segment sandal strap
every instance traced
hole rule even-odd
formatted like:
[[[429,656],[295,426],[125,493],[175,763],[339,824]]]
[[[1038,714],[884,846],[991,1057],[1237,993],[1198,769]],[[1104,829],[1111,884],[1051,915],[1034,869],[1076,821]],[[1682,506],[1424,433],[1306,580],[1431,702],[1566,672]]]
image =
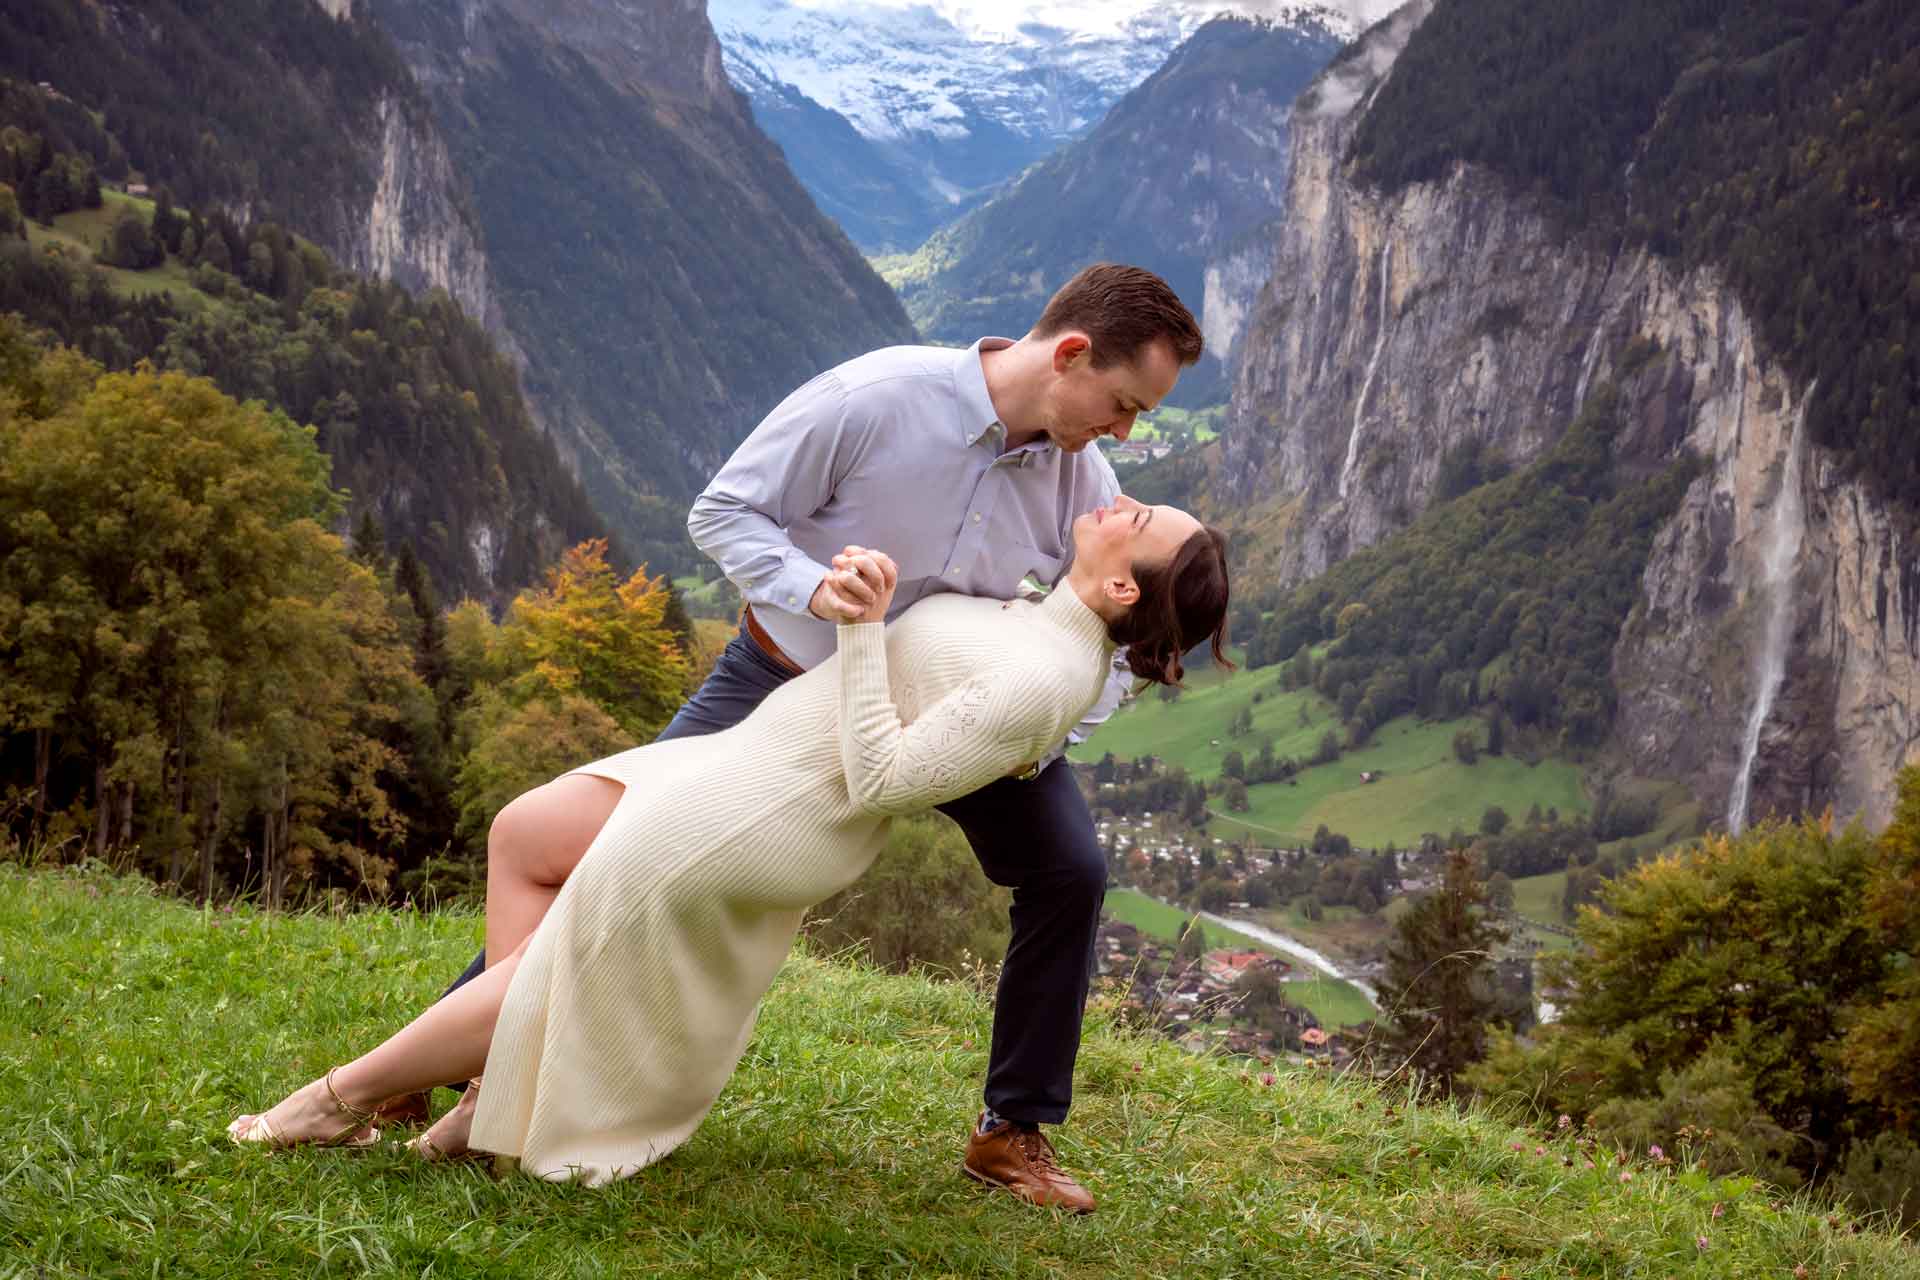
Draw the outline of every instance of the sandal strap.
[[[339,1067],[329,1068],[322,1080],[336,1110],[356,1122],[356,1128],[376,1125],[378,1117],[374,1109],[362,1108],[346,1102],[340,1095],[333,1084],[333,1076]]]

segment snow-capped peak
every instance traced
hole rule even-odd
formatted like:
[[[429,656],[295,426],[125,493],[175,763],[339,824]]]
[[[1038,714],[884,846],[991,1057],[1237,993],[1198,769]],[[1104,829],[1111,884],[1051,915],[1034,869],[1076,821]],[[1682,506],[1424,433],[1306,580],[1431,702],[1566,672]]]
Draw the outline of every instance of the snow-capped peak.
[[[1113,101],[1151,74],[1179,44],[1212,17],[1227,13],[1326,27],[1345,39],[1358,29],[1351,5],[1380,5],[1386,0],[1346,0],[1340,8],[1266,0],[1111,0],[1103,3],[987,0],[709,0],[709,14],[723,47],[728,73],[751,94],[782,83],[847,118],[860,133],[873,140],[895,140],[914,134],[962,138],[983,120],[1023,137],[1068,137],[1091,125]]]

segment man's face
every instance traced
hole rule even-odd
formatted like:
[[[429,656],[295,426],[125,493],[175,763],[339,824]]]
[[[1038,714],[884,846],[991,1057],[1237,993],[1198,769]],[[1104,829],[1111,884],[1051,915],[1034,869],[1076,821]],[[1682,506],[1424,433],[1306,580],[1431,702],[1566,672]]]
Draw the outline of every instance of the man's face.
[[[1054,380],[1047,401],[1046,434],[1058,448],[1067,452],[1079,452],[1103,435],[1126,441],[1138,414],[1155,408],[1175,386],[1181,367],[1166,340],[1156,340],[1143,347],[1131,362],[1119,360],[1103,369],[1093,368],[1092,349],[1083,333],[1071,332],[1054,338],[1053,364]]]

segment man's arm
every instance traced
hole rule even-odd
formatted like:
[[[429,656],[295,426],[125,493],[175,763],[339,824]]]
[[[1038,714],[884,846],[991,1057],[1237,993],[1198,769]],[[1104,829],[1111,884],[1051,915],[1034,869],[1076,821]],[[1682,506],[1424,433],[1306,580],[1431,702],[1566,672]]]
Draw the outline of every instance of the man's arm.
[[[851,422],[846,391],[833,372],[821,374],[791,394],[765,418],[731,456],[691,507],[686,525],[695,544],[717,564],[750,605],[830,619],[859,612],[856,602],[842,599],[828,582],[829,570],[792,544],[785,528],[825,505],[856,459],[872,424]]]
[[[1068,734],[1067,745],[1071,746],[1086,740],[1098,726],[1106,721],[1118,708],[1136,679],[1126,662],[1126,650],[1123,646],[1115,651],[1111,668],[1099,698],[1082,719]]]
[[[1118,709],[1136,679],[1127,665],[1126,651],[1124,646],[1115,652],[1108,678],[1099,698],[1082,719],[1069,733],[1065,743],[1053,755],[1064,753],[1066,747],[1083,742]],[[1098,506],[1110,506],[1121,492],[1117,478],[1104,457],[1094,451],[1095,447],[1089,449],[1094,472],[1093,498],[1079,510],[1067,511],[1062,546],[1073,547],[1071,522],[1085,511]],[[1065,580],[1065,570],[1060,581]]]

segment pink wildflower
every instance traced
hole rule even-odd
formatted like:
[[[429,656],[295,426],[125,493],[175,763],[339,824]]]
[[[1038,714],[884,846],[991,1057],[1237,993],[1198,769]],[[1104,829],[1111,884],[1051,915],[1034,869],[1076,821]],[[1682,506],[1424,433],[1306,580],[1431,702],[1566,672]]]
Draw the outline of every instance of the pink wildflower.
[[[1262,1073],[1260,1077],[1260,1081],[1263,1086],[1272,1086],[1276,1080],[1276,1076],[1272,1073]]]
[[[1632,1172],[1630,1170],[1619,1173],[1619,1181],[1624,1184],[1632,1182],[1633,1176]]]
[[[1556,1126],[1559,1130],[1564,1130],[1570,1127],[1572,1122],[1570,1115],[1562,1113],[1558,1118]]]
[[[1723,1216],[1724,1210],[1724,1204],[1717,1202],[1712,1206],[1711,1215],[1712,1219],[1717,1220]]]
[[[1544,1156],[1546,1153],[1546,1148],[1543,1146],[1535,1146],[1535,1156]]]
[[[1657,1144],[1649,1146],[1649,1156],[1656,1161],[1664,1158],[1664,1153],[1662,1148]]]
[[[1709,1238],[1703,1235],[1696,1238],[1696,1245],[1699,1250],[1706,1251],[1709,1247]]]
[[[1510,1145],[1510,1149],[1516,1152],[1520,1152],[1524,1151],[1524,1147],[1522,1143],[1516,1142],[1512,1142]]]

